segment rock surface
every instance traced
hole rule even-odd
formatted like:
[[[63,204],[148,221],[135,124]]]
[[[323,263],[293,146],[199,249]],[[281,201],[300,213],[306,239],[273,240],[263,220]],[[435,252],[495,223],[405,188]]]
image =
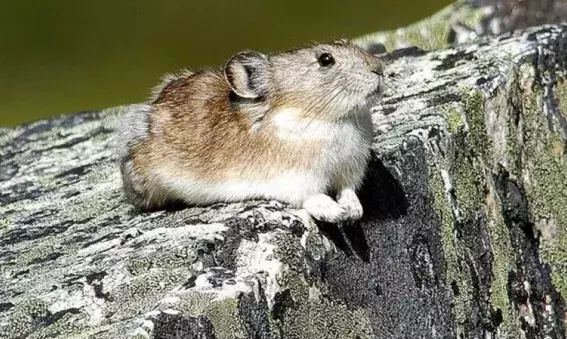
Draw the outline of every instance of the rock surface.
[[[545,26],[429,53],[408,49],[387,55],[389,91],[380,107],[373,108],[375,130],[374,155],[360,196],[366,213],[362,221],[353,225],[317,225],[301,211],[289,209],[276,202],[248,202],[138,214],[123,200],[114,144],[116,116],[125,108],[89,112],[0,131],[0,338],[286,338],[566,338],[567,257],[567,84],[564,80],[567,65],[567,26]]]
[[[408,26],[388,31],[381,31],[365,35],[356,39],[357,43],[372,50],[391,50],[415,46],[419,47],[425,50],[433,50],[446,48],[452,45],[467,42],[482,36],[494,36],[513,31],[546,24],[558,24],[567,22],[567,0],[455,0],[454,2],[436,13],[422,20]]]

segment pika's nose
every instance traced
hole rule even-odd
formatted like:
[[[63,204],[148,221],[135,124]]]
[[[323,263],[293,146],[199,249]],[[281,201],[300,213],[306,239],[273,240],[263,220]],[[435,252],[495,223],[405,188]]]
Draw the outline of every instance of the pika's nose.
[[[380,76],[383,76],[384,66],[384,64],[381,59],[378,58],[373,56],[369,56],[367,60],[367,63],[370,69],[370,71]]]

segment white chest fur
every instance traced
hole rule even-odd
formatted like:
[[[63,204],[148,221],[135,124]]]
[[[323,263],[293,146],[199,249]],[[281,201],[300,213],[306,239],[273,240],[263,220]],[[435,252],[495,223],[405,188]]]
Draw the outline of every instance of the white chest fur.
[[[325,185],[333,189],[338,189],[346,187],[358,187],[365,170],[372,141],[373,128],[370,113],[365,112],[337,121],[330,121],[322,119],[298,118],[301,112],[291,107],[277,112],[273,120],[277,130],[277,137],[286,141],[320,141],[322,145],[318,164],[314,169],[314,173],[308,173],[323,181]]]

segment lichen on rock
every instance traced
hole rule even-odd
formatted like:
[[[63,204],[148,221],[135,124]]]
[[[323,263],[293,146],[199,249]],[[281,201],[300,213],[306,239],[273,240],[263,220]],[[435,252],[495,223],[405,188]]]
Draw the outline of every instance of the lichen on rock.
[[[117,162],[115,124],[124,107],[63,117],[0,131],[0,337],[13,338],[333,338],[565,338],[567,200],[566,103],[565,72],[567,25],[534,28],[437,51],[389,57],[386,77],[391,81],[382,103],[372,109],[375,132],[372,157],[360,197],[366,213],[361,221],[352,225],[317,224],[302,212],[273,201],[254,201],[139,213],[124,201]]]

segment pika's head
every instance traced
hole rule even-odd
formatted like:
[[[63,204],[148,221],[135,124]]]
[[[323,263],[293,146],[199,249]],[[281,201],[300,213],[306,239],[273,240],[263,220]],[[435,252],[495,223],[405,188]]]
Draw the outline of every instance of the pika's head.
[[[311,116],[323,119],[338,119],[357,113],[375,103],[381,94],[383,81],[383,64],[381,60],[357,46],[344,40],[326,44],[319,44],[274,55],[267,55],[256,52],[248,51],[235,54],[224,66],[224,77],[234,93],[237,101],[265,107],[267,112],[274,109],[292,107],[301,109],[307,117]]]

